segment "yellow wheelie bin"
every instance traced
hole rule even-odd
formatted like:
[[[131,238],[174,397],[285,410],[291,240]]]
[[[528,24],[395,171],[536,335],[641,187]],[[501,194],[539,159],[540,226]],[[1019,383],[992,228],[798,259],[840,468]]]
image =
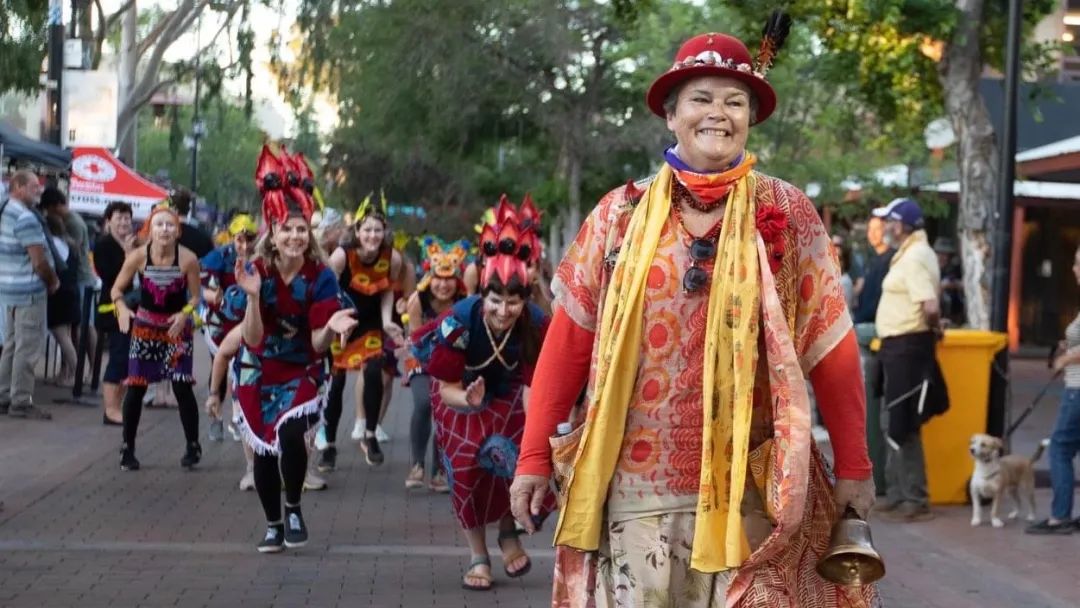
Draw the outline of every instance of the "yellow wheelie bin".
[[[937,358],[947,386],[950,408],[945,414],[930,419],[922,428],[921,434],[925,454],[929,499],[933,504],[961,504],[967,502],[967,484],[974,466],[968,451],[970,438],[974,433],[986,433],[992,361],[997,353],[1007,345],[1007,335],[999,332],[963,329],[945,330],[944,339],[937,345]]]

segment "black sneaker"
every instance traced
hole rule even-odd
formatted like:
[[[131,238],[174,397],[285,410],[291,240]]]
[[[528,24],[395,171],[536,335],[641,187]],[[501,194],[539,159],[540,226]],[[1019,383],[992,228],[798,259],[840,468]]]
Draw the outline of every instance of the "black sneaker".
[[[372,434],[363,438],[360,444],[365,455],[365,459],[368,465],[376,466],[381,465],[384,461],[384,455],[380,448],[377,438]]]
[[[308,538],[308,532],[299,507],[286,507],[284,542],[286,547],[301,547],[307,544]]]
[[[284,541],[284,527],[281,523],[277,524],[268,525],[264,538],[257,546],[257,550],[261,553],[275,553],[283,551]]]
[[[187,445],[185,453],[180,462],[182,467],[186,469],[192,469],[200,462],[202,453],[200,444],[197,442],[192,442]]]
[[[1076,524],[1072,521],[1062,521],[1055,524],[1051,524],[1048,519],[1043,521],[1029,525],[1025,530],[1026,534],[1041,535],[1068,535],[1076,531]]]
[[[134,448],[127,445],[128,444],[123,444],[121,450],[121,456],[120,469],[123,471],[134,471],[139,470],[140,464],[134,455]]]
[[[337,452],[335,446],[331,445],[320,452],[319,460],[317,464],[317,468],[319,472],[325,473],[334,471],[336,467],[336,460]]]

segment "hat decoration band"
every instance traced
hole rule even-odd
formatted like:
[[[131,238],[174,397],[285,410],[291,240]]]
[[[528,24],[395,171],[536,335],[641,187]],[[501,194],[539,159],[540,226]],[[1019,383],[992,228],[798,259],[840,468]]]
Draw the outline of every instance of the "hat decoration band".
[[[687,57],[680,61],[676,61],[672,66],[670,71],[699,66],[713,66],[728,69],[735,70],[746,73],[752,73],[764,79],[764,74],[756,72],[749,63],[739,62],[732,58],[726,58],[722,56],[717,52],[713,50],[706,50],[694,56]]]

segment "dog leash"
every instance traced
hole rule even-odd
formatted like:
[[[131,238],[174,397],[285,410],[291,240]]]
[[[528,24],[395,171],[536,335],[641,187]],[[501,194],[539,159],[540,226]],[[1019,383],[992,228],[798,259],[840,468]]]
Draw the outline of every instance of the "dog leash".
[[[1005,439],[1009,438],[1013,433],[1034,410],[1040,401],[1054,384],[1063,371],[1058,371],[1049,380],[1036,396],[1031,404],[1016,420],[1005,433]]]

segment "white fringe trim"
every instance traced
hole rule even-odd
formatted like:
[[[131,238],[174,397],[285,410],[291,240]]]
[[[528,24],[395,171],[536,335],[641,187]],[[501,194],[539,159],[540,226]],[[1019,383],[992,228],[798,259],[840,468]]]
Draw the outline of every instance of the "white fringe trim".
[[[323,412],[325,397],[322,393],[313,399],[289,409],[274,425],[275,440],[273,444],[267,443],[253,432],[245,417],[242,406],[233,421],[243,439],[257,455],[280,455],[280,441],[278,433],[282,425],[289,420],[319,413],[319,420],[305,432],[305,441],[311,442],[309,435],[313,436],[314,430],[324,423]]]

